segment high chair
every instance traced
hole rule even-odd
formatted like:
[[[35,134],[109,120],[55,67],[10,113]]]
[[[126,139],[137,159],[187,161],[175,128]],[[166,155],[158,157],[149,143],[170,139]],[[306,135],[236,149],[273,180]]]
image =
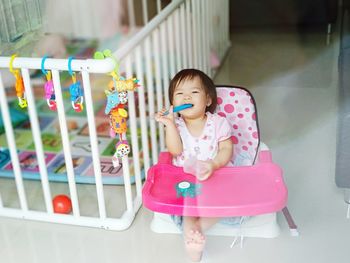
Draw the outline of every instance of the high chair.
[[[249,91],[240,87],[217,87],[218,103],[216,112],[227,119],[232,126],[232,134],[231,138],[234,144],[233,167],[225,167],[218,170],[206,181],[198,181],[195,176],[183,172],[183,168],[173,166],[171,153],[161,152],[158,163],[149,169],[147,178],[143,188],[143,203],[145,207],[155,212],[151,225],[152,230],[159,233],[180,233],[181,231],[174,223],[169,215],[231,218],[231,220],[222,220],[208,231],[207,234],[232,236],[241,237],[241,246],[244,237],[261,237],[270,238],[278,236],[280,230],[276,218],[276,212],[282,210],[287,220],[292,235],[298,235],[297,228],[292,219],[286,206],[287,200],[287,189],[282,176],[282,170],[277,164],[273,163],[271,153],[267,146],[260,141],[258,121],[255,100]],[[232,220],[232,217],[237,217],[237,220]]]

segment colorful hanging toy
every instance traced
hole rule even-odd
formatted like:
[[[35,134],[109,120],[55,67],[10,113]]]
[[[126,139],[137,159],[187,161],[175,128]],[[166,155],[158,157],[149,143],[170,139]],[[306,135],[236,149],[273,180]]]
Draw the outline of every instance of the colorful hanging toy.
[[[46,71],[44,67],[45,61],[48,57],[49,56],[44,56],[41,63],[41,68],[42,72],[45,76],[47,81],[46,82],[44,86],[45,94],[45,98],[47,102],[47,104],[50,110],[55,111],[57,110],[57,106],[55,98],[54,87],[52,79],[51,71]]]
[[[82,90],[80,81],[77,81],[76,78],[76,73],[72,71],[71,67],[71,63],[74,58],[75,57],[69,57],[68,60],[68,71],[72,78],[72,83],[69,88],[71,98],[71,102],[73,109],[77,112],[81,112],[83,109],[83,92]]]
[[[133,91],[139,86],[136,78],[125,79],[124,77],[119,76],[119,66],[117,62],[113,56],[110,50],[105,50],[102,52],[96,52],[94,55],[94,59],[99,59],[112,58],[114,61],[116,66],[113,71],[108,74],[112,77],[112,81],[108,84],[108,89],[104,91],[107,97],[107,101],[105,110],[105,114],[109,116],[110,130],[110,134],[111,138],[115,138],[116,134],[119,134],[119,140],[116,145],[116,150],[112,158],[113,166],[116,167],[120,165],[119,159],[126,156],[130,153],[130,148],[128,142],[124,137],[127,130],[127,120],[128,114],[125,108],[128,100],[128,96],[127,91]]]
[[[22,108],[26,108],[28,104],[27,105],[27,101],[25,97],[25,89],[23,79],[18,69],[14,70],[13,67],[13,62],[17,54],[15,54],[11,56],[9,67],[10,72],[13,74],[16,80],[15,85],[16,94],[18,98],[18,105]]]

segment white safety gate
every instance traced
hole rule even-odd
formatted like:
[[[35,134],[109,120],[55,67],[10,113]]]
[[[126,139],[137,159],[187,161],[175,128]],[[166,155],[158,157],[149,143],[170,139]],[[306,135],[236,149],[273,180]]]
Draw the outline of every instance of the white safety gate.
[[[135,96],[134,92],[128,92],[128,99],[129,127],[131,135],[130,143],[133,153],[139,153],[142,148],[142,161],[139,154],[133,154],[132,158],[123,157],[122,162],[126,207],[121,217],[117,218],[109,216],[106,210],[106,186],[102,184],[100,159],[97,139],[92,92],[90,78],[91,74],[105,74],[111,72],[115,66],[112,59],[98,60],[91,59],[81,60],[72,60],[71,67],[74,72],[81,73],[84,92],[89,134],[92,152],[98,210],[98,217],[93,217],[81,215],[73,165],[62,92],[60,77],[63,71],[68,71],[68,59],[45,59],[45,69],[52,71],[53,80],[57,104],[57,109],[68,180],[69,194],[72,201],[72,214],[57,214],[53,212],[51,183],[48,179],[48,174],[45,162],[43,146],[34,95],[31,83],[30,70],[41,69],[42,58],[32,58],[16,57],[13,61],[13,68],[20,70],[24,80],[25,92],[28,103],[28,110],[41,178],[37,183],[41,184],[45,205],[45,211],[34,211],[28,207],[27,195],[32,189],[25,188],[16,145],[14,131],[11,121],[6,90],[0,75],[0,106],[13,167],[15,186],[19,200],[19,208],[5,206],[0,196],[0,216],[101,228],[117,230],[127,229],[131,224],[142,203],[141,195],[142,185],[141,174],[146,173],[150,166],[156,162],[160,150],[165,148],[163,127],[157,124],[152,116],[163,107],[169,107],[167,91],[170,79],[182,68],[199,68],[210,76],[214,76],[215,70],[211,66],[210,57],[213,52],[222,61],[230,45],[228,17],[228,0],[211,1],[207,0],[174,0],[156,16],[139,32],[126,43],[114,52],[115,56],[127,78],[136,77],[141,85],[136,91],[138,94],[139,118],[136,117]],[[136,194],[133,196],[130,175],[129,162],[133,162],[134,168]],[[10,57],[0,57],[0,67],[1,71],[9,69]],[[142,132],[141,145],[139,145],[137,131],[139,126]]]

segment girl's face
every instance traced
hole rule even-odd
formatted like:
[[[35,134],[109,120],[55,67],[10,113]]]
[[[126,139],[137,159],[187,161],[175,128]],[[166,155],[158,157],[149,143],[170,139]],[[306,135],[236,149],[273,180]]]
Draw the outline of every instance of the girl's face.
[[[206,93],[199,78],[195,76],[195,78],[182,81],[175,89],[173,99],[173,103],[174,107],[184,104],[193,104],[193,107],[187,109],[180,112],[183,117],[188,118],[196,118],[201,117],[205,115],[206,107],[211,104],[211,99]]]

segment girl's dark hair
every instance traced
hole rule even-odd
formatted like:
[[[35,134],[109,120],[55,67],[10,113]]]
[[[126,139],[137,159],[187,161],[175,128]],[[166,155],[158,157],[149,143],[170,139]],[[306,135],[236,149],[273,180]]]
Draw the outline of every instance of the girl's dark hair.
[[[211,97],[212,103],[207,107],[206,108],[206,112],[208,111],[213,114],[215,110],[217,105],[217,95],[216,88],[213,82],[210,77],[209,77],[203,72],[199,70],[195,69],[185,69],[178,72],[171,81],[169,87],[169,100],[172,105],[174,94],[175,89],[182,81],[190,79],[191,80],[197,77],[199,78],[203,86],[205,93]]]

